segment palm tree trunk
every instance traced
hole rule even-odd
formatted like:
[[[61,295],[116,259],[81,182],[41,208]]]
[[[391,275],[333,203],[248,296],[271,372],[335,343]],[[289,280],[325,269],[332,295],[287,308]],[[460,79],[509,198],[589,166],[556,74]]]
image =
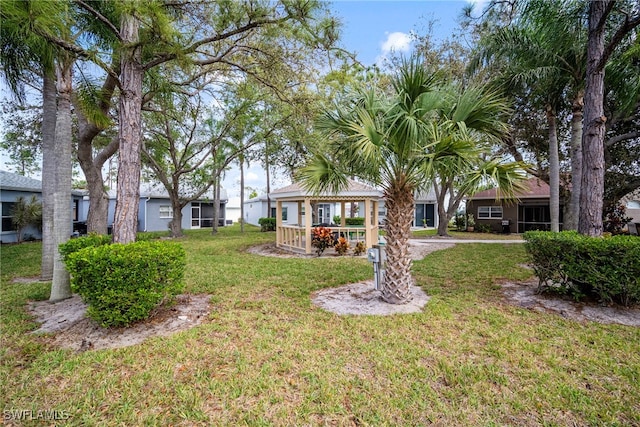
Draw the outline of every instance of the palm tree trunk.
[[[411,267],[412,261],[408,249],[408,243],[411,233],[411,224],[414,213],[414,189],[407,186],[402,179],[393,183],[391,188],[385,190],[385,205],[387,209],[387,225],[386,244],[387,264],[382,289],[382,297],[384,301],[393,304],[405,304],[412,299],[411,287],[414,281],[411,275]]]
[[[557,126],[556,114],[554,108],[547,104],[546,113],[547,121],[549,129],[549,165],[550,207],[551,232],[559,232],[559,158],[558,149]]]
[[[578,230],[578,220],[580,212],[580,201],[582,170],[582,148],[583,118],[583,98],[584,94],[580,92],[573,102],[573,111],[571,123],[571,183],[570,196],[563,225],[563,230]]]
[[[605,25],[607,9],[610,2],[600,1],[595,1],[589,3],[589,33],[587,49],[587,67],[584,106],[584,129],[582,141],[583,160],[582,177],[580,196],[580,211],[578,229],[579,233],[591,236],[601,236],[603,229],[602,213],[603,209],[605,160],[604,162],[604,139],[606,119],[603,102],[605,69],[600,64],[604,54],[605,36]]]
[[[53,197],[55,188],[55,170],[56,166],[55,157],[55,131],[57,111],[55,78],[47,73],[45,73],[43,79],[43,111],[42,134],[42,154],[43,158],[42,173],[42,202],[43,210],[42,214],[43,218],[42,228],[42,251],[41,280],[46,281],[52,280],[53,276],[53,272],[54,256],[56,252],[56,248],[54,238],[54,201]]]
[[[58,246],[68,240],[72,231],[71,202],[72,172],[71,148],[72,142],[71,117],[72,67],[73,61],[68,59],[57,65],[58,105],[55,138],[56,145],[55,152],[56,171],[54,197],[54,239],[55,249],[53,269],[53,277],[50,298],[52,302],[72,297],[70,285],[70,277],[62,261],[60,254],[57,250]]]
[[[113,243],[127,243],[134,242],[136,238],[139,203],[141,158],[141,131],[142,80],[143,74],[141,63],[141,48],[139,44],[139,22],[135,17],[125,13],[121,19],[121,37],[125,46],[122,53],[121,64],[121,79],[122,85],[119,110],[119,163],[117,183],[117,194],[113,234]]]

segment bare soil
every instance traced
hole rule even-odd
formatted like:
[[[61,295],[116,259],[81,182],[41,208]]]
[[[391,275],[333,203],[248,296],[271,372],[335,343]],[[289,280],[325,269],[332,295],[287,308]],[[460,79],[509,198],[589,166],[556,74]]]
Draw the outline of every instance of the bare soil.
[[[32,333],[46,333],[53,334],[50,338],[54,345],[79,351],[97,349],[125,347],[140,343],[149,337],[158,336],[167,336],[177,332],[191,328],[201,323],[210,310],[210,295],[179,295],[172,306],[162,306],[147,320],[133,324],[129,327],[115,328],[104,328],[91,319],[86,317],[86,305],[77,294],[73,297],[56,303],[50,303],[46,301],[33,302],[29,303],[28,310],[42,326]]]

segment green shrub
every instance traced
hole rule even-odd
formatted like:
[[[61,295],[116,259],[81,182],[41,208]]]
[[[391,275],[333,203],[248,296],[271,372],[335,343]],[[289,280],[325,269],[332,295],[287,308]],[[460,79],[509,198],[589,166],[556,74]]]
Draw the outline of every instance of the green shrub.
[[[552,289],[567,293],[578,299],[586,295],[596,296],[603,302],[616,302],[627,306],[640,302],[640,239],[629,236],[617,236],[606,238],[600,238],[584,236],[572,231],[557,233],[531,231],[524,234],[526,248],[532,259],[534,270],[539,279],[539,290]]]
[[[275,231],[276,227],[276,218],[260,218],[259,220],[259,224],[261,227],[261,232]]]
[[[111,236],[105,235],[101,235],[94,233],[90,233],[89,235],[82,237],[71,239],[59,246],[59,250],[64,262],[68,259],[69,255],[87,247],[96,247],[111,244],[112,239]]]
[[[360,226],[364,225],[365,219],[366,218],[360,217],[355,217],[353,218],[345,218],[345,222],[346,226]]]
[[[363,254],[365,253],[367,248],[365,242],[363,241],[358,241],[355,246],[354,249],[354,256],[358,256]]]
[[[170,301],[184,289],[183,278],[186,262],[185,251],[179,243],[161,241],[143,241],[125,245],[117,244],[88,247],[69,254],[65,263],[72,276],[71,282],[72,290],[80,295],[89,305],[87,314],[103,326],[124,326],[149,317],[152,311],[162,303]]]

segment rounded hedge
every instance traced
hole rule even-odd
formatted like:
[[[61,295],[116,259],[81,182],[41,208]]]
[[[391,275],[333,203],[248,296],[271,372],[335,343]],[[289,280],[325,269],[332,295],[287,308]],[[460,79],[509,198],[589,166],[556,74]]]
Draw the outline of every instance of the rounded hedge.
[[[71,286],[73,291],[79,294],[88,305],[87,314],[103,326],[124,326],[148,318],[153,310],[161,304],[171,300],[184,289],[183,279],[186,263],[186,253],[179,243],[160,241],[145,241],[127,244],[115,244],[86,247],[66,255],[65,263],[71,275]]]

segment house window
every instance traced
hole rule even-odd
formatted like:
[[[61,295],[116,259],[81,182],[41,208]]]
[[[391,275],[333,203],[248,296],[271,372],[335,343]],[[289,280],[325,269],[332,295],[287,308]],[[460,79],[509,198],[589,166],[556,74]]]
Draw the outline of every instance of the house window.
[[[1,231],[5,232],[6,231],[14,231],[15,229],[12,221],[14,204],[13,202],[3,202],[1,208],[1,216],[2,214],[1,223]]]
[[[159,208],[159,217],[162,218],[173,218],[173,212],[170,205],[160,205]]]
[[[274,207],[273,206],[270,210],[270,217],[272,218],[276,218],[276,208]]]
[[[288,209],[287,207],[283,207],[282,210],[282,221],[285,222],[287,221],[288,215]]]
[[[477,219],[501,219],[503,214],[502,207],[500,206],[480,206],[478,208]]]

